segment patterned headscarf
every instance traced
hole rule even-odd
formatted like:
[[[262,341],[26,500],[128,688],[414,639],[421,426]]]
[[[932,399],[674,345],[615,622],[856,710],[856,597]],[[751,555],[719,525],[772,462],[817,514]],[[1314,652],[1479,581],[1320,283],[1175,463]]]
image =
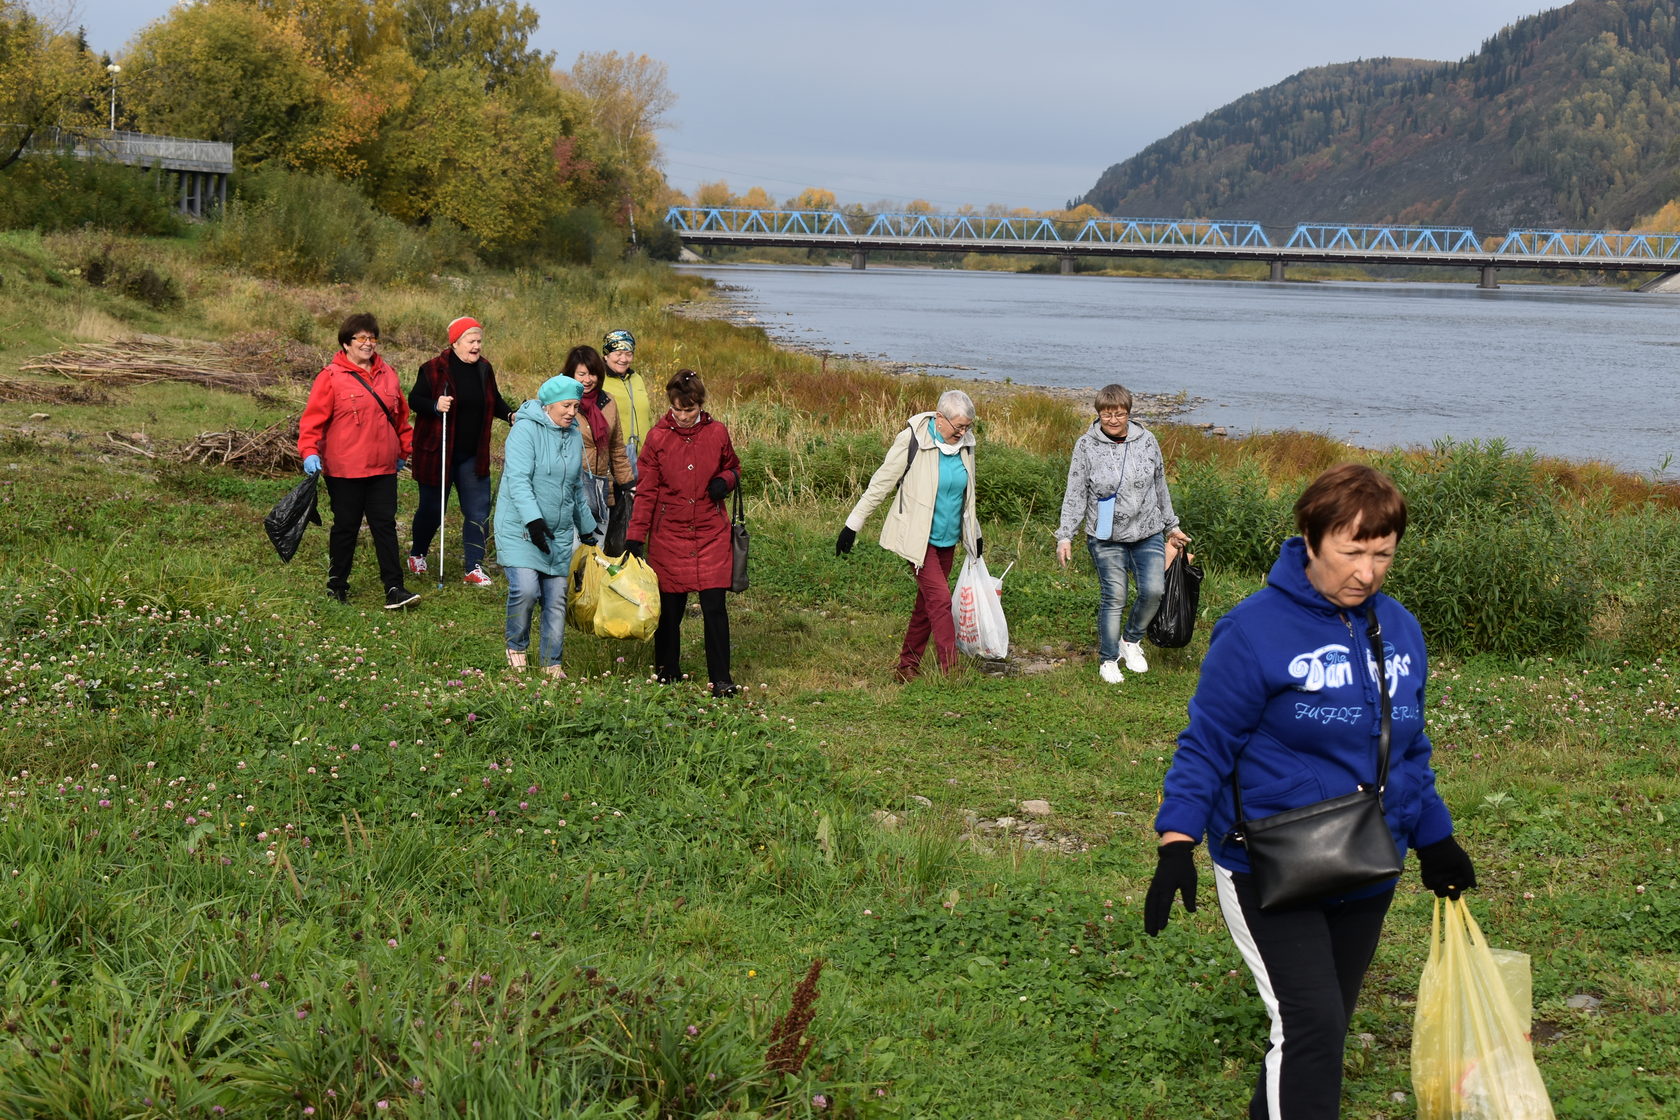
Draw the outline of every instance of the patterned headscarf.
[[[608,354],[621,350],[634,352],[636,345],[636,341],[632,333],[627,330],[614,330],[605,335],[602,350],[603,354]]]

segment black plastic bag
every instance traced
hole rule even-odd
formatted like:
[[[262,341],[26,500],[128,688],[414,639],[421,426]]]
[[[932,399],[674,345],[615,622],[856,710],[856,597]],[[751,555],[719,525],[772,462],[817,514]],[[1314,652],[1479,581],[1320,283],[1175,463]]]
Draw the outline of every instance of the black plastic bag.
[[[617,557],[624,553],[628,526],[633,514],[634,504],[633,486],[615,485],[615,504],[612,508],[608,523],[602,533],[601,547],[603,555]]]
[[[1152,643],[1163,648],[1179,648],[1190,644],[1199,607],[1199,594],[1203,573],[1200,567],[1190,564],[1186,550],[1180,549],[1165,573],[1163,599],[1146,632]]]
[[[289,562],[297,550],[308,523],[322,524],[317,508],[317,490],[319,474],[308,476],[278,501],[264,519],[264,527],[282,562]]]

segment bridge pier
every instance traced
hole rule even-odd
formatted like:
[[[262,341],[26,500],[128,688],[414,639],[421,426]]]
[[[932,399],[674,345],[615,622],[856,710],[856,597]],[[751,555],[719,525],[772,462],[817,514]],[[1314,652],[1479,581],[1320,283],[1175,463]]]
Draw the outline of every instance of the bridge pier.
[[[1480,276],[1478,288],[1488,290],[1496,290],[1499,286],[1497,279],[1497,266],[1488,265],[1480,267]]]
[[[851,262],[851,269],[860,271],[866,269],[867,253],[862,250],[857,250],[853,252]]]
[[[1274,282],[1284,282],[1285,278],[1285,262],[1280,259],[1274,259],[1269,262],[1269,281]]]
[[[1071,256],[1063,256],[1059,258],[1059,273],[1064,276],[1071,275],[1075,272],[1075,258]]]

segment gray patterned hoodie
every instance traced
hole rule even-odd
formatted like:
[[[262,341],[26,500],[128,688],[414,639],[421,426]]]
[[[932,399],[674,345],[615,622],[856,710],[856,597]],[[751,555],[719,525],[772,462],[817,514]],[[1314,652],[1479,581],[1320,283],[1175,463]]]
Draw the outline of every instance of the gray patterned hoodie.
[[[1069,542],[1083,519],[1087,533],[1094,535],[1098,520],[1098,500],[1112,494],[1116,497],[1110,541],[1132,543],[1178,527],[1166,481],[1161,451],[1154,435],[1136,422],[1129,422],[1124,440],[1110,439],[1096,420],[1074,445],[1056,540]]]

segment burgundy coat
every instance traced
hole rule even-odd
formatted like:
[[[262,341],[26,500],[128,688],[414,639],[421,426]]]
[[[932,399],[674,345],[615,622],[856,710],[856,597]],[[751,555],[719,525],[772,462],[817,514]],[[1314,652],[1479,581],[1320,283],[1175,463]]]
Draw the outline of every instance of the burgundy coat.
[[[437,411],[436,402],[439,396],[453,396],[457,393],[449,377],[452,348],[446,348],[443,352],[423,364],[418,371],[415,384],[408,397],[414,429],[413,454],[410,469],[414,478],[435,483],[442,478],[441,449],[443,414]],[[477,442],[475,473],[480,478],[489,477],[492,419],[498,418],[512,424],[513,411],[499,392],[493,368],[488,360],[481,357],[477,363],[485,400],[485,406]],[[452,445],[459,435],[451,423],[450,438]]]
[[[703,411],[693,428],[677,428],[668,412],[653,425],[638,459],[640,474],[626,539],[647,541],[646,558],[656,573],[661,592],[688,592],[729,587],[732,580],[732,545],[727,501],[713,501],[706,492],[713,477],[722,477],[731,491],[739,485],[740,464],[725,426]]]

